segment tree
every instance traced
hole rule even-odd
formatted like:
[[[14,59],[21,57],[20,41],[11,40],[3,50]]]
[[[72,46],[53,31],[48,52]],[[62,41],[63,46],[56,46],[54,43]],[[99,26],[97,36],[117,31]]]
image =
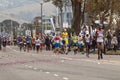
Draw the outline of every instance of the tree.
[[[6,19],[8,20],[3,20],[5,21],[1,22],[1,27],[2,25],[1,31],[4,31],[8,33],[11,31],[13,31],[13,35],[16,35],[17,34],[16,30],[19,26],[19,23],[16,21],[12,21],[14,20]]]
[[[111,28],[112,22],[113,22],[113,18],[114,14],[120,16],[120,0],[68,0],[71,1],[73,14],[72,25],[72,27],[78,35],[79,31],[80,33],[81,26],[83,23],[84,19],[83,15],[85,11],[87,13],[89,14],[89,18],[92,23],[94,24],[94,21],[97,19],[99,19],[102,24],[104,24],[104,22],[106,19],[107,18],[110,20],[108,26],[107,28],[106,26],[106,29]],[[47,1],[52,1],[54,5],[58,6],[62,11],[63,3],[67,1],[65,0],[44,0]],[[82,6],[84,3],[84,8],[82,12],[82,10],[83,6]],[[62,6],[59,6],[60,5]]]
[[[82,0],[71,0],[72,6],[73,16],[72,25],[72,29],[73,27],[75,31],[78,35],[80,31],[80,30],[81,26],[80,28],[82,19],[82,14],[81,10],[82,6],[81,7],[82,3]]]
[[[120,12],[120,2],[119,4],[120,0],[87,0],[86,9],[86,11],[89,15],[89,17],[92,23],[94,24],[94,21],[97,19],[99,19],[102,25],[103,23],[104,25],[104,21],[105,21],[107,17],[109,19],[109,23],[107,27],[105,28],[106,30],[110,28],[111,28],[111,27],[113,20],[113,16],[119,14]]]
[[[71,1],[73,14],[72,27],[78,35],[79,31],[80,33],[80,27],[82,15],[81,12],[81,8],[82,0],[44,0],[45,2],[52,1],[52,3],[60,9],[60,10],[62,14],[63,3],[64,5],[67,1]]]

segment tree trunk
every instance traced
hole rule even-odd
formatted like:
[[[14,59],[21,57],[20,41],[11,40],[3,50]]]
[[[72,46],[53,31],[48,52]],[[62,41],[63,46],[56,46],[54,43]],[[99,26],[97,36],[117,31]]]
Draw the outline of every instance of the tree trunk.
[[[72,28],[75,30],[76,34],[79,34],[80,30],[80,26],[82,17],[81,6],[81,2],[79,2],[76,0],[71,0],[72,4],[73,17],[72,24]]]

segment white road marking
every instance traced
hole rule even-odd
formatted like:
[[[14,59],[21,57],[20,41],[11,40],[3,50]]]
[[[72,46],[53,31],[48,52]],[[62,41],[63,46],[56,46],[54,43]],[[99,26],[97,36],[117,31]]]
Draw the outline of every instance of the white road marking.
[[[28,65],[25,65],[25,67],[28,67]]]
[[[62,78],[65,80],[69,80],[69,78],[65,77]]]
[[[98,64],[101,64],[99,61]]]
[[[60,76],[58,74],[54,74],[55,78],[56,77]]]
[[[37,70],[37,68],[32,68],[35,70]]]
[[[37,68],[33,68],[32,66],[24,65],[25,67],[32,68],[35,70],[37,70]],[[54,74],[55,78],[56,77],[60,76],[58,74]],[[70,80],[66,77],[63,77],[64,80]],[[9,47],[11,49],[16,52],[20,52],[16,50]],[[69,60],[74,60],[71,58],[66,58]],[[46,74],[50,74],[50,72],[45,72]],[[61,62],[64,62],[64,60],[61,60]],[[50,56],[48,55],[43,55],[46,56]],[[53,55],[51,56],[55,56],[57,55]],[[41,72],[43,71],[41,70],[40,70]],[[36,54],[31,54],[34,55]],[[25,53],[24,51],[23,53]]]
[[[28,66],[30,68],[34,68],[32,66]]]
[[[46,72],[46,74],[50,74],[50,72]]]
[[[61,62],[66,62],[63,60],[61,60]]]

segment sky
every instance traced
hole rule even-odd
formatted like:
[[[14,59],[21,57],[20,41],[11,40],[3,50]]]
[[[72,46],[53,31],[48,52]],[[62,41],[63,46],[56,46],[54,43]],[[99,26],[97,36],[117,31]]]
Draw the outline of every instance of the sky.
[[[27,21],[29,22],[32,21],[34,17],[42,15],[40,14],[41,12],[40,13],[41,9],[40,11],[41,8],[40,3],[42,3],[43,3],[43,8],[43,14],[47,16],[54,15],[56,15],[56,9],[54,5],[53,6],[51,2],[47,3],[45,3],[44,4],[42,0],[0,0],[0,22],[4,20],[4,19],[11,18],[17,20],[21,20],[22,22],[22,19],[24,23],[24,21],[28,22]]]

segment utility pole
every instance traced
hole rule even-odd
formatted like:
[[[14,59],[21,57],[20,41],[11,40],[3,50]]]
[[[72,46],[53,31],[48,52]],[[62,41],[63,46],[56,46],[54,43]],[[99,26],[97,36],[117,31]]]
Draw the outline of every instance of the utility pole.
[[[43,3],[40,3],[41,7],[41,21],[42,33],[43,36],[43,30],[42,19],[42,15],[43,11],[42,13],[43,10],[42,9]]]
[[[12,20],[11,20],[11,42],[13,41],[13,25],[12,25]],[[12,43],[11,44],[12,44]]]

